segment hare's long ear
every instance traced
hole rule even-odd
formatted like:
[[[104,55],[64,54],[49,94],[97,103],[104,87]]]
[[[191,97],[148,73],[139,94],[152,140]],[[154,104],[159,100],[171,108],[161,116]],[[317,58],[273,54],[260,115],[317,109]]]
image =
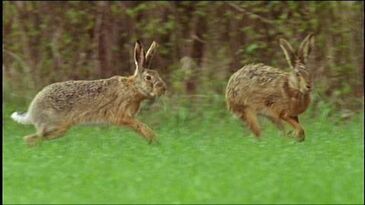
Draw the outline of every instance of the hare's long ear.
[[[145,59],[145,64],[147,68],[150,68],[151,64],[151,60],[156,52],[156,47],[157,49],[158,45],[154,40],[151,45],[146,54]]]
[[[306,36],[306,37],[302,42],[298,50],[298,56],[302,63],[306,63],[312,47],[314,43],[313,33],[311,33]]]
[[[136,67],[135,74],[136,75],[143,72],[143,66],[145,59],[145,57],[142,43],[138,40],[137,40],[135,45],[134,52],[134,59]]]
[[[280,46],[282,49],[285,55],[287,61],[290,67],[290,68],[294,69],[295,58],[295,54],[293,49],[289,42],[288,43],[285,39],[281,39],[279,40],[280,42]]]

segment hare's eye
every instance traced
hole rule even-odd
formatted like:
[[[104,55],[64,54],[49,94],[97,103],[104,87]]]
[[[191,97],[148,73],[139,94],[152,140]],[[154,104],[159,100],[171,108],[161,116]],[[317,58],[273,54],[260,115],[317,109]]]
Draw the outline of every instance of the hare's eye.
[[[151,76],[148,75],[144,78],[147,80],[151,80],[152,79]]]

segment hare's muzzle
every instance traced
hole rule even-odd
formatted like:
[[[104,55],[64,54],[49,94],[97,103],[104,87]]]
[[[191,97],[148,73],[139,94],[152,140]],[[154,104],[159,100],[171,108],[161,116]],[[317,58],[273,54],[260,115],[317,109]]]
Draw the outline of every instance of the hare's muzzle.
[[[160,81],[158,82],[156,82],[155,86],[154,86],[156,94],[156,95],[160,96],[166,93],[167,88],[166,87],[165,83]]]

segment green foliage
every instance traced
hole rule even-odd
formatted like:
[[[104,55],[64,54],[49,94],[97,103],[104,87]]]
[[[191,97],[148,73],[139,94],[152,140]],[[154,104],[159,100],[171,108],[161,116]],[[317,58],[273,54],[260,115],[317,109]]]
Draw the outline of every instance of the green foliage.
[[[160,44],[158,58],[153,64],[162,71],[165,78],[174,93],[213,94],[221,94],[230,75],[245,64],[259,62],[285,69],[287,64],[278,43],[278,38],[285,38],[296,47],[308,32],[315,32],[315,46],[311,55],[310,68],[316,77],[314,82],[325,101],[335,104],[342,108],[362,107],[361,103],[352,107],[353,102],[359,102],[355,99],[362,96],[363,78],[363,2],[266,2],[262,1],[246,2],[93,2],[77,2],[4,2],[3,31],[4,35],[3,46],[5,51],[4,58],[4,75],[7,86],[6,92],[14,92],[15,98],[31,98],[34,92],[51,82],[75,79],[95,79],[130,73],[134,68],[132,48],[135,40],[140,39],[148,45],[154,40]],[[180,62],[184,57],[191,57],[197,65],[187,75],[179,68]],[[190,82],[198,86],[194,91],[185,88]],[[337,101],[342,98],[344,102]]]

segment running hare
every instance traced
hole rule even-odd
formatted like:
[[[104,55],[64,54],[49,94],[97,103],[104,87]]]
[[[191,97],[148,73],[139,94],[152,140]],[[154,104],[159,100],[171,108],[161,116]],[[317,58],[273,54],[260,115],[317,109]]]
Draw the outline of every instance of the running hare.
[[[108,79],[71,81],[54,83],[47,86],[37,94],[31,103],[27,113],[23,114],[14,113],[10,116],[16,121],[23,124],[32,124],[36,127],[37,133],[24,137],[24,140],[30,145],[42,140],[48,140],[61,137],[71,126],[81,123],[111,123],[117,125],[130,127],[140,134],[151,143],[155,138],[154,132],[147,126],[135,118],[135,116],[139,109],[140,105],[143,100],[164,94],[166,89],[165,83],[160,77],[157,71],[146,69],[149,64],[157,46],[155,42],[152,43],[146,54],[141,43],[137,40],[134,50],[134,60],[136,67],[134,75],[127,77],[115,76]]]
[[[294,51],[292,47],[285,39],[280,39],[280,45],[291,68],[291,72],[287,72],[262,64],[253,64],[247,65],[236,72],[230,77],[226,90],[226,98],[228,109],[237,115],[242,121],[246,121],[248,126],[258,138],[260,135],[260,128],[257,119],[257,114],[265,115],[281,128],[283,128],[282,122],[285,121],[295,128],[295,135],[299,141],[303,141],[305,138],[304,130],[300,124],[298,116],[306,110],[310,103],[311,81],[311,76],[309,71],[306,66],[307,61],[313,42],[313,34],[309,34],[302,42],[298,50]]]

